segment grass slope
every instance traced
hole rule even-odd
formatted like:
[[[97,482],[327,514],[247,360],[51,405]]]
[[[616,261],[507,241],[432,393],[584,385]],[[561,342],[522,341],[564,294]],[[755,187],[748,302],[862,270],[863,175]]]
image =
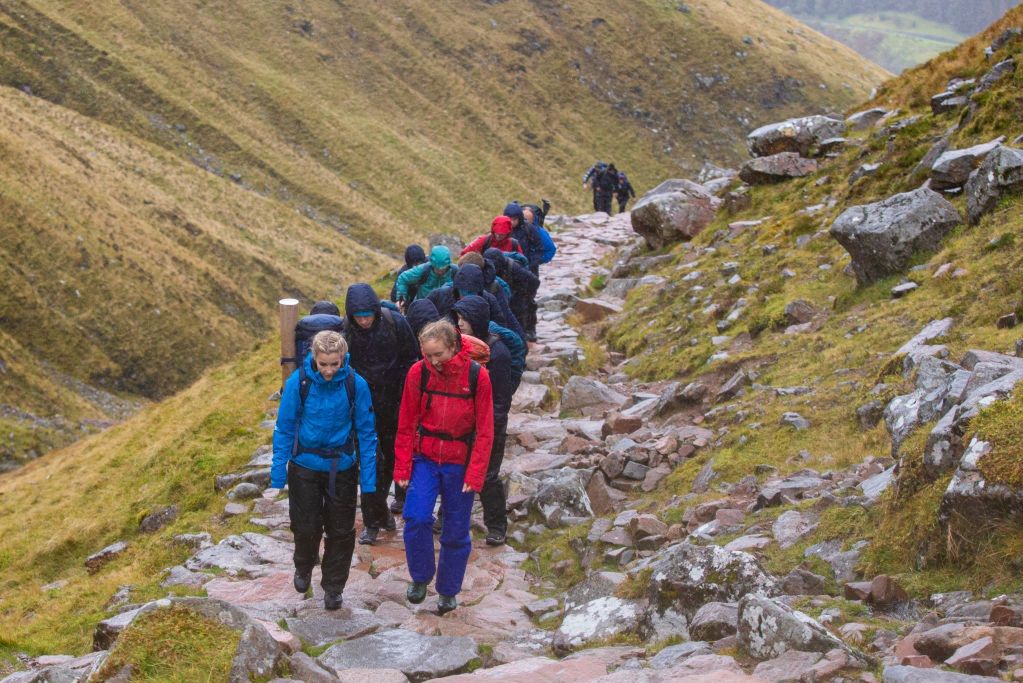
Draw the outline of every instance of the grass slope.
[[[640,189],[680,169],[695,170],[705,157],[736,159],[742,153],[740,133],[746,126],[805,110],[842,107],[860,98],[886,74],[856,55],[760,3],[736,9],[705,0],[686,4],[649,0],[615,8],[590,0],[566,6],[549,2],[459,3],[410,0],[385,6],[332,0],[244,3],[198,0],[67,3],[56,0],[10,0],[0,7],[0,168],[0,274],[10,294],[0,307],[5,333],[28,354],[91,386],[159,398],[185,387],[202,371],[268,331],[273,304],[281,294],[334,295],[343,284],[380,272],[408,242],[434,232],[477,233],[508,199],[549,196],[560,210],[583,210],[588,199],[578,186],[579,173],[598,155],[619,162]],[[71,436],[68,430],[29,435],[58,413],[77,429],[83,420],[113,416],[62,390],[29,418],[5,416],[0,427],[23,434],[8,448],[17,456]],[[24,412],[33,401],[26,387],[0,374],[6,405]],[[759,29],[751,46],[741,42],[754,15]]]
[[[962,226],[948,236],[937,253],[919,255],[916,269],[860,289],[843,271],[850,257],[824,232],[844,209],[918,187],[926,177],[914,169],[931,145],[955,122],[956,114],[932,115],[927,101],[952,77],[980,76],[998,59],[1023,55],[1023,41],[1013,42],[988,61],[982,49],[1005,28],[1023,22],[1023,9],[1015,9],[982,35],[887,84],[872,104],[901,109],[901,120],[917,115],[920,120],[888,135],[877,131],[856,134],[840,157],[825,164],[819,173],[781,186],[754,188],[752,208],[737,216],[721,216],[690,245],[679,245],[669,251],[678,257],[657,272],[670,280],[662,289],[638,288],[629,293],[624,320],[607,333],[613,346],[634,356],[628,371],[642,378],[692,380],[721,368],[706,362],[717,349],[711,342],[717,323],[740,296],[749,299],[747,313],[726,333],[737,341],[727,362],[757,370],[759,383],[776,387],[807,386],[812,394],[783,397],[758,389],[729,404],[710,421],[724,433],[722,446],[676,469],[655,499],[659,509],[673,496],[687,496],[696,473],[711,458],[722,481],[737,481],[763,463],[788,473],[807,467],[825,470],[844,468],[870,455],[889,456],[891,445],[883,424],[864,433],[856,421],[855,408],[876,397],[870,391],[883,381],[882,400],[905,392],[908,387],[891,355],[930,320],[953,315],[958,322],[945,342],[954,361],[972,347],[1011,353],[1021,331],[996,329],[996,317],[1020,308],[1023,285],[1023,249],[1019,233],[1023,196],[1008,197],[976,227]],[[826,512],[820,529],[808,540],[768,559],[773,569],[786,570],[803,561],[802,550],[811,543],[838,537],[848,545],[862,538],[872,541],[862,567],[869,574],[897,574],[916,592],[969,588],[991,593],[1022,589],[1019,559],[1023,540],[1018,524],[995,524],[991,529],[940,529],[936,510],[949,477],[930,483],[915,477],[929,427],[923,426],[903,447],[905,473],[900,488],[875,508],[833,508]],[[954,149],[1005,135],[1011,141],[1023,132],[1018,114],[1023,72],[1015,73],[978,98],[976,113],[951,137]],[[974,427],[996,446],[987,474],[995,481],[1023,482],[1017,460],[1023,436],[1019,396],[986,412]],[[825,313],[827,320],[816,333],[784,335],[785,303],[803,298]],[[729,241],[721,239],[730,221],[766,218],[765,222]],[[695,283],[682,281],[695,249],[714,245],[715,251],[697,256],[704,277]],[[779,422],[785,411],[797,411],[812,422],[811,430],[797,432]],[[890,288],[907,278],[922,286],[904,299],[890,299]],[[718,272],[727,261],[737,261],[743,282],[729,286]],[[945,262],[966,270],[961,278],[934,278],[931,274]],[[883,164],[876,174],[848,183],[851,173],[866,162]],[[965,198],[950,199],[965,214]],[[711,301],[719,303],[719,313],[705,310]],[[796,245],[799,236],[812,237],[803,246]],[[707,288],[701,292],[689,291],[693,283]]]

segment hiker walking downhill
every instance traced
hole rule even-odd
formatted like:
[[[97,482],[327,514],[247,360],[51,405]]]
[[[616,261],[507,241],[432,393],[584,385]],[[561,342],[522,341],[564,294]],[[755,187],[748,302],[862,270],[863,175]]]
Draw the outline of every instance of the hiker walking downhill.
[[[432,248],[428,262],[411,268],[398,276],[395,286],[395,298],[402,310],[406,310],[409,303],[415,300],[424,299],[434,289],[451,283],[457,267],[452,266],[450,250],[445,245],[437,245]]]
[[[449,321],[439,321],[426,326],[419,336],[423,359],[412,366],[407,376],[401,403],[396,449],[395,478],[399,485],[407,486],[404,537],[407,562],[412,581],[407,590],[408,601],[417,605],[425,599],[429,582],[436,576],[436,589],[439,595],[438,610],[441,614],[455,609],[471,548],[470,518],[475,495],[483,486],[493,441],[493,401],[489,372],[469,358],[469,343]],[[443,513],[439,560],[434,556],[433,511],[439,494]]]
[[[363,531],[358,542],[373,545],[381,529],[396,531],[396,525],[387,505],[387,497],[392,481],[397,414],[401,398],[404,379],[409,369],[418,357],[416,342],[409,324],[401,314],[381,305],[379,298],[371,286],[363,282],[349,286],[346,296],[345,338],[349,346],[352,366],[368,383],[371,392],[379,447],[376,468],[376,493],[362,493],[361,500],[363,519]]]
[[[324,591],[324,608],[335,611],[342,605],[342,593],[348,578],[355,541],[356,487],[360,483],[363,495],[375,492],[377,440],[371,394],[367,383],[350,367],[347,344],[339,332],[322,330],[313,337],[310,351],[299,363],[299,369],[285,381],[274,434],[270,487],[263,497],[274,499],[287,482],[290,491],[289,514],[295,544],[293,585],[296,591],[305,594],[310,587],[313,568],[319,559],[321,538],[324,542],[321,585]]]
[[[634,189],[624,172],[619,172],[617,185],[616,196],[618,203],[618,209],[619,213],[624,213],[630,197],[635,198],[636,194]]]

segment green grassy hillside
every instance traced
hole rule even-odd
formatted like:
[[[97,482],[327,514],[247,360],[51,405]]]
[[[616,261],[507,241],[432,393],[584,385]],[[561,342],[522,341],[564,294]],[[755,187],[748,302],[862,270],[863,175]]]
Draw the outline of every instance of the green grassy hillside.
[[[636,357],[628,370],[639,377],[696,379],[714,372],[726,376],[739,365],[758,372],[757,382],[774,387],[806,386],[813,392],[801,397],[781,397],[770,391],[753,391],[709,422],[728,429],[722,446],[676,470],[663,496],[686,495],[698,470],[711,458],[723,481],[735,482],[763,463],[789,473],[808,466],[822,471],[847,467],[868,455],[889,456],[891,445],[885,425],[861,432],[855,410],[873,398],[871,391],[880,381],[889,385],[880,397],[890,399],[906,388],[894,352],[931,320],[952,315],[957,323],[944,342],[955,362],[971,347],[1011,353],[1021,329],[997,329],[996,318],[1019,309],[1023,287],[1023,249],[1019,234],[1023,196],[1008,196],[975,227],[960,226],[945,239],[937,254],[920,254],[914,269],[861,288],[844,270],[850,257],[825,231],[844,209],[919,187],[927,177],[915,168],[936,140],[960,119],[957,113],[932,115],[928,101],[950,78],[982,76],[997,60],[1023,55],[1023,40],[1011,42],[988,61],[982,51],[1003,29],[1023,23],[1023,9],[1016,9],[979,36],[886,84],[875,101],[862,105],[899,108],[903,128],[852,133],[847,149],[814,175],[779,186],[754,188],[751,208],[735,216],[722,215],[693,242],[668,251],[678,257],[658,271],[671,282],[661,289],[639,288],[629,292],[624,321],[607,333],[612,345]],[[801,561],[803,548],[825,538],[870,539],[863,566],[869,577],[879,573],[897,574],[917,592],[969,588],[989,593],[1022,588],[1018,557],[1023,544],[1019,526],[1007,523],[984,532],[941,529],[937,507],[950,475],[931,483],[914,480],[915,459],[909,455],[899,490],[869,510],[853,507],[829,510],[818,533],[772,560],[774,569],[786,571]],[[1018,111],[1023,72],[1017,71],[977,98],[977,111],[951,135],[952,150],[1004,136],[1011,142],[1023,133]],[[1021,483],[1017,458],[1023,434],[1019,396],[991,411],[981,421],[1001,450],[999,480]],[[799,298],[813,304],[823,322],[811,333],[785,334],[784,305]],[[706,291],[692,297],[676,266],[712,244],[717,251],[698,254]],[[715,347],[716,323],[739,297],[749,298],[747,313],[726,333],[734,341]],[[765,220],[727,243],[719,237],[731,221]],[[798,432],[780,423],[781,413],[794,410],[811,420],[812,428]],[[738,262],[742,283],[729,285],[716,273],[728,261]],[[923,426],[901,450],[919,457],[929,429]],[[889,290],[906,278],[921,286],[903,299],[893,299]],[[850,183],[849,178],[862,164],[881,164],[877,172]],[[964,270],[956,278],[932,276],[946,262]],[[725,364],[707,364],[712,353],[730,349]],[[965,216],[965,198],[953,195],[950,199]],[[719,305],[717,314],[707,310],[707,294]]]
[[[2,451],[17,458],[74,437],[76,430],[117,415],[57,381],[46,367],[106,391],[158,398],[169,395],[269,330],[274,302],[282,293],[317,299],[389,266],[408,241],[436,232],[477,233],[509,199],[550,197],[559,211],[583,210],[588,200],[579,187],[579,175],[597,156],[619,162],[641,190],[664,176],[697,169],[705,157],[737,159],[743,154],[740,132],[749,125],[809,109],[840,108],[858,100],[886,73],[765,5],[722,8],[708,0],[686,3],[647,0],[614,8],[591,0],[565,5],[519,0],[497,4],[409,1],[385,6],[329,0],[244,3],[209,1],[68,3],[55,0],[14,0],[0,6],[0,219],[0,273],[8,295],[0,305],[5,365],[20,365],[21,375],[0,374],[4,408],[0,428],[16,435]],[[20,376],[48,386],[46,402]],[[742,42],[755,15],[757,39]],[[46,423],[58,413],[73,430]]]

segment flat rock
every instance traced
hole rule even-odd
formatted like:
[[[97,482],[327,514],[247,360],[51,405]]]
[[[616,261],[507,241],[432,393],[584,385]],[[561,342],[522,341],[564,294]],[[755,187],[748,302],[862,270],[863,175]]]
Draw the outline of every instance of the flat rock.
[[[782,182],[794,178],[802,177],[815,173],[818,169],[818,162],[813,159],[807,159],[794,152],[784,152],[770,156],[755,158],[748,161],[740,169],[740,178],[745,182],[751,185],[762,185]]]
[[[901,666],[888,666],[883,669],[883,683],[992,683],[992,677],[961,674],[951,672],[900,665]]]
[[[393,669],[401,671],[412,683],[465,672],[478,657],[476,644],[469,637],[429,636],[402,629],[393,629],[335,645],[330,648],[317,658],[321,665],[339,674],[346,669],[358,668],[369,669]]]
[[[608,405],[613,406],[620,406],[626,402],[627,398],[604,384],[591,378],[574,375],[568,381],[562,389],[561,404],[562,410],[574,410],[590,406]]]
[[[561,624],[554,635],[554,646],[556,651],[567,652],[589,642],[608,639],[625,634],[634,633],[638,630],[644,606],[641,602],[610,596],[598,598],[567,611]]]
[[[307,645],[316,647],[342,640],[352,640],[372,633],[383,627],[382,620],[367,610],[344,608],[335,612],[324,612],[317,614],[304,614],[294,617],[286,617],[285,622],[289,631],[297,636]]]

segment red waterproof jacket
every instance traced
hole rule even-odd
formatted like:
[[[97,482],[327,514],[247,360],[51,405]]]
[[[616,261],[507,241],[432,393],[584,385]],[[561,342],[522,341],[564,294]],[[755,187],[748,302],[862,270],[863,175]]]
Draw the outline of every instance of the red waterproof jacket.
[[[461,256],[473,251],[482,253],[488,248],[495,248],[505,252],[513,252],[524,253],[520,244],[512,238],[512,226],[511,219],[504,215],[493,218],[490,233],[479,236],[464,248],[460,253]]]
[[[476,492],[481,491],[489,462],[493,439],[493,403],[491,383],[487,369],[481,367],[477,383],[475,400],[468,398],[471,341],[463,335],[461,349],[438,370],[429,362],[422,360],[413,365],[407,375],[400,407],[395,447],[394,481],[410,480],[413,454],[418,453],[436,462],[466,464],[467,443],[457,440],[447,440],[421,433],[420,427],[430,432],[441,432],[458,438],[475,430],[475,438],[464,481]],[[427,388],[431,391],[444,393],[421,394],[420,389],[422,372],[428,372]]]

